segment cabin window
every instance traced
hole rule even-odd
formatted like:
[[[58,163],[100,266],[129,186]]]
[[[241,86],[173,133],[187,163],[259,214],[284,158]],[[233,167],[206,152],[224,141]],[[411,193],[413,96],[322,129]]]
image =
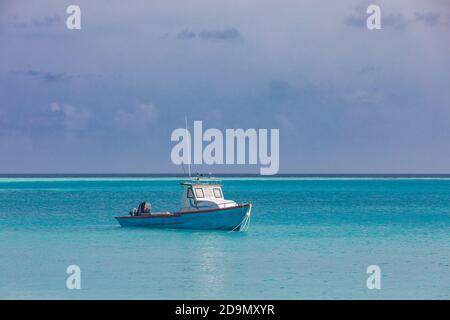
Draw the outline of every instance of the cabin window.
[[[194,197],[193,193],[192,188],[188,188],[187,191],[187,198],[194,198]]]
[[[220,198],[224,197],[222,195],[221,189],[219,188],[213,188],[214,195],[216,198]]]
[[[204,198],[204,196],[203,189],[201,188],[195,188],[195,193],[197,198]]]
[[[207,198],[211,198],[212,196],[212,192],[211,188],[204,188],[205,197]]]

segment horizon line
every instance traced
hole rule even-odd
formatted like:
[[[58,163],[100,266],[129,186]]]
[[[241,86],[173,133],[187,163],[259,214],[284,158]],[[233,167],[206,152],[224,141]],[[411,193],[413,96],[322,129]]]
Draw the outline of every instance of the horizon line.
[[[255,177],[266,178],[289,177],[450,177],[450,173],[280,173],[273,175],[261,175],[257,173],[217,173],[213,174],[199,174],[203,177]],[[31,177],[180,177],[185,178],[190,177],[186,174],[172,173],[0,173],[0,178]],[[198,176],[197,174],[190,176],[192,179]]]

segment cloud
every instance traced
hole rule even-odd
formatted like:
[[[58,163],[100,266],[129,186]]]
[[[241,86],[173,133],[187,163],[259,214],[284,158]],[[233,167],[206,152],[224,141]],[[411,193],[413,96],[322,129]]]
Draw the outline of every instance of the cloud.
[[[381,24],[382,28],[387,27],[392,28],[397,30],[404,29],[410,22],[404,15],[399,13],[383,15],[383,12],[381,15]],[[363,10],[363,14],[360,13],[351,15],[346,18],[345,23],[349,26],[357,28],[367,28],[366,23],[368,15]]]
[[[376,104],[380,103],[384,100],[384,96],[381,92],[373,90],[367,89],[358,88],[354,89],[352,88],[350,91],[343,94],[343,98],[347,101],[354,103],[372,104]]]
[[[77,108],[72,105],[66,104],[61,104],[56,102],[50,104],[50,112],[63,116],[61,121],[65,128],[69,137],[69,138],[73,139],[79,131],[83,130],[87,125],[92,115],[86,110],[79,108]]]
[[[68,31],[63,22],[48,28],[12,29],[12,21],[30,21],[34,18],[58,14],[65,20],[65,11],[56,12],[53,4],[32,12],[18,2],[0,13],[1,54],[5,62],[0,79],[0,128],[15,129],[34,143],[36,157],[52,160],[38,168],[53,170],[52,154],[58,154],[74,170],[117,170],[114,161],[105,161],[105,152],[127,154],[140,142],[156,146],[152,151],[165,159],[136,166],[136,170],[152,169],[157,173],[166,167],[170,130],[183,125],[186,108],[210,121],[206,126],[221,128],[249,127],[268,128],[279,126],[296,128],[282,137],[286,169],[307,170],[356,170],[369,168],[395,170],[392,164],[378,164],[372,156],[390,152],[382,143],[389,143],[373,134],[379,132],[406,140],[404,149],[412,153],[422,146],[432,151],[419,169],[434,168],[434,159],[443,159],[450,135],[444,123],[449,117],[449,74],[441,67],[449,62],[449,43],[444,41],[450,30],[434,24],[436,19],[444,23],[448,16],[443,1],[428,1],[426,5],[413,6],[406,0],[382,7],[382,19],[390,13],[402,13],[402,21],[414,21],[403,30],[397,31],[381,22],[385,31],[366,32],[367,1],[359,11],[354,11],[358,0],[345,3],[332,2],[329,10],[318,10],[311,1],[273,12],[273,6],[267,4],[230,6],[225,4],[200,6],[202,10],[188,10],[166,3],[142,2],[140,6],[104,5],[97,1],[89,6],[89,16],[97,19],[88,32]],[[60,143],[67,139],[66,128],[76,131],[80,144],[67,148]],[[10,163],[0,160],[5,171],[13,167],[25,171],[33,166],[14,166],[21,155],[13,153]],[[301,157],[319,144],[327,144],[309,157]],[[95,72],[86,83],[75,74]],[[346,138],[367,142],[367,149],[362,149]],[[142,97],[142,102],[154,103],[154,107],[140,107],[136,97]],[[234,27],[241,36],[231,36],[223,31]],[[361,28],[351,27],[343,22],[347,18],[353,23]],[[124,158],[124,164],[132,166],[134,159]],[[394,162],[400,159],[390,155],[383,158]],[[440,12],[439,18],[433,17],[425,12]],[[427,139],[435,143],[436,149],[431,150]],[[293,147],[301,138],[301,149]],[[48,55],[47,47],[58,54]],[[318,166],[318,158],[333,160],[324,161]],[[317,21],[322,21],[323,28],[317,28]],[[149,134],[136,135],[140,129]],[[438,168],[450,169],[449,163]],[[81,165],[83,159],[89,160],[89,164]],[[300,10],[305,19],[298,19]],[[333,163],[342,160],[342,167]],[[11,146],[16,142],[11,135]]]
[[[446,22],[442,21],[440,13],[434,12],[415,12],[415,21],[422,23],[430,27],[435,27],[435,26],[447,24]]]
[[[179,39],[192,39],[197,37],[196,33],[188,30],[189,29],[186,29],[176,35],[176,38]]]
[[[298,94],[297,89],[290,85],[288,82],[279,80],[273,80],[269,82],[270,90],[270,98],[275,101],[283,101],[297,98]]]
[[[67,81],[75,79],[87,79],[91,77],[91,75],[85,74],[77,74],[71,75],[66,73],[62,73],[44,72],[31,69],[28,70],[16,71],[13,73],[20,75],[30,77],[38,78],[48,83],[54,83]]]
[[[119,110],[115,113],[113,121],[116,127],[120,129],[125,130],[136,133],[139,133],[149,128],[150,125],[153,124],[158,117],[158,111],[154,104],[141,103],[132,110]]]
[[[59,104],[57,103],[51,103],[50,105],[50,109],[52,112],[56,112],[61,110],[61,108]]]
[[[274,118],[278,125],[283,131],[285,130],[290,132],[295,132],[297,128],[296,128],[295,124],[295,120],[290,117],[289,114],[276,114]]]
[[[190,40],[198,38],[204,40],[212,40],[229,41],[233,41],[237,40],[241,38],[241,33],[235,28],[227,28],[223,29],[205,29],[197,33],[193,31],[186,29],[180,32],[176,35],[176,39]]]
[[[434,27],[440,25],[445,25],[449,23],[443,20],[440,13],[431,11],[427,12],[415,12],[413,16],[408,17],[401,13],[385,13],[382,9],[381,14],[381,24],[382,28],[386,27],[391,28],[398,30],[401,30],[412,24],[419,23],[423,24],[430,27]],[[353,14],[349,16],[345,19],[345,23],[349,26],[357,28],[366,28],[366,21],[369,15],[366,12],[364,6],[359,5],[355,10]]]
[[[60,22],[61,21],[61,17],[57,15],[53,15],[55,16],[47,16],[41,19],[34,19],[31,23],[32,26],[35,27],[47,27]]]
[[[34,19],[29,22],[18,22],[14,23],[14,27],[19,28],[35,28],[50,27],[62,21],[61,17],[57,15],[53,15],[49,16],[46,16],[40,19]]]
[[[225,28],[227,29],[208,30],[204,30],[200,32],[199,37],[203,39],[209,39],[222,40],[231,41],[239,39],[241,36],[238,30],[234,28]]]
[[[348,26],[360,28],[366,27],[366,17],[354,14],[349,16],[348,16],[345,21],[345,22]]]
[[[394,29],[399,30],[406,28],[410,22],[408,19],[406,19],[404,15],[400,13],[396,13],[394,14],[389,14],[381,17],[381,26],[384,27],[390,27]]]
[[[361,75],[372,74],[379,71],[380,69],[376,67],[369,65],[368,65],[361,68],[360,69],[358,73]]]

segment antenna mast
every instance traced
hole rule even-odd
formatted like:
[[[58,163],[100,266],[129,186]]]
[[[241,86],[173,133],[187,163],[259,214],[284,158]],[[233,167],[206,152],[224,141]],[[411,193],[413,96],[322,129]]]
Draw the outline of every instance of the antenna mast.
[[[188,154],[188,174],[190,178],[191,176],[191,172],[190,168],[191,160],[191,146],[190,139],[188,143],[187,139],[186,139]],[[187,126],[187,117],[185,114],[185,126],[186,132],[188,131]]]

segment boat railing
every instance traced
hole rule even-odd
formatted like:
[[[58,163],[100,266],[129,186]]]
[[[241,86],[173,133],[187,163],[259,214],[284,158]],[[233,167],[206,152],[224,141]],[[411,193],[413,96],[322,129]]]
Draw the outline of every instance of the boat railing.
[[[233,201],[227,201],[225,202],[219,203],[217,204],[219,208],[226,208],[228,204],[236,203]]]
[[[194,178],[188,179],[180,184],[204,184],[208,185],[215,184],[221,184],[221,180],[220,178],[208,177],[199,176]]]

